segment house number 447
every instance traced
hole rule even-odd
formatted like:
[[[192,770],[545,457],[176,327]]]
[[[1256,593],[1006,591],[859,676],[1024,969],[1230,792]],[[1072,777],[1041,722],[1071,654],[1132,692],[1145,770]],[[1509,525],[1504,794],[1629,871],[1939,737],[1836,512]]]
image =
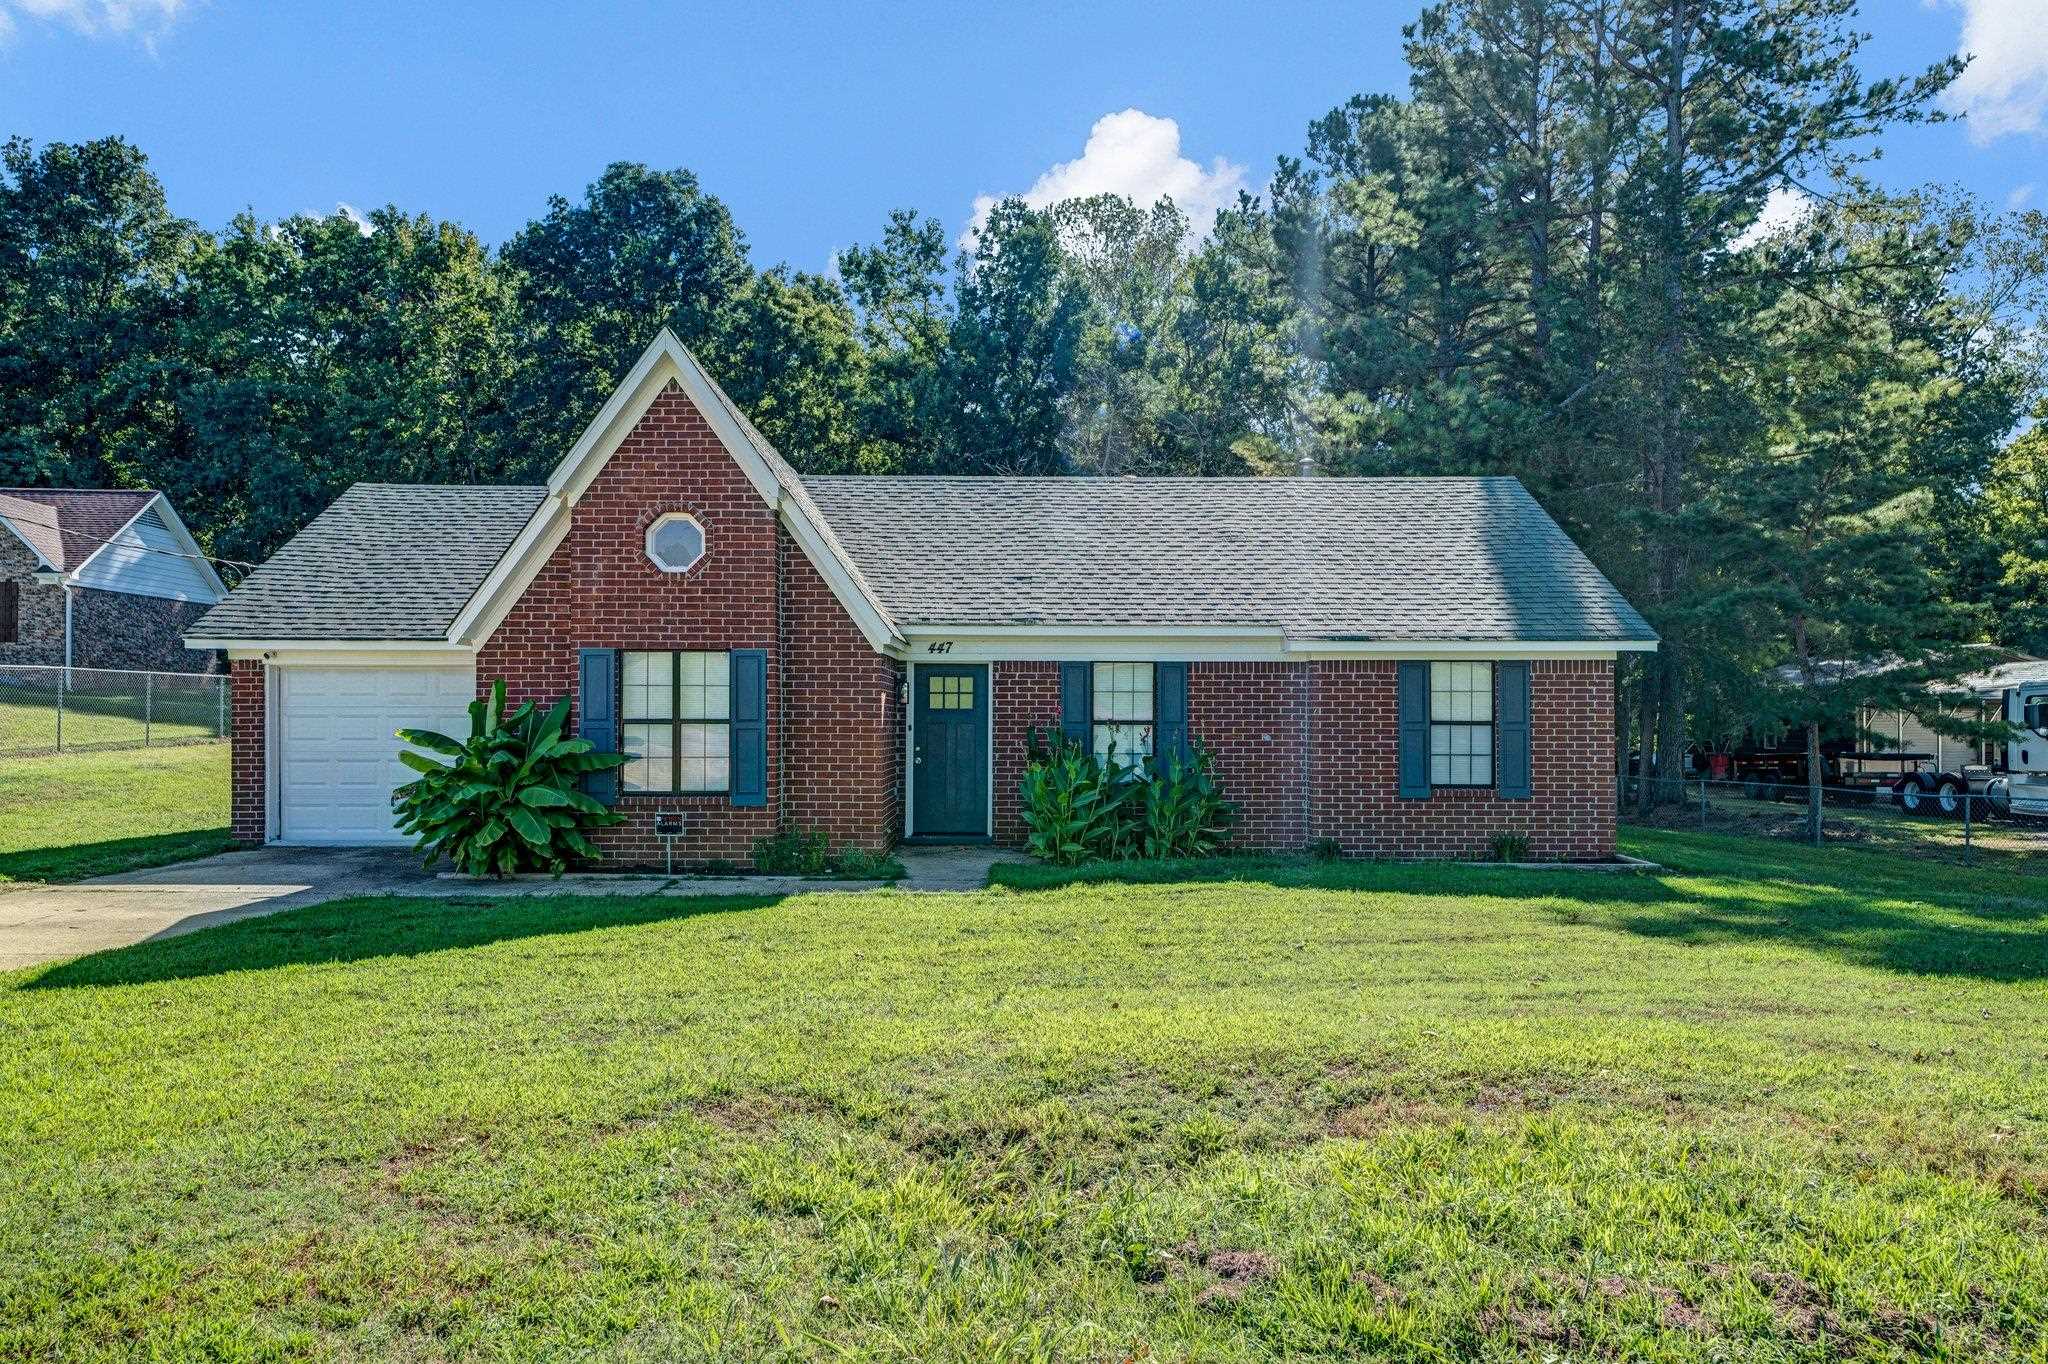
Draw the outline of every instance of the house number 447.
[[[949,653],[954,645],[952,641],[931,642],[927,646],[928,654],[940,655]]]

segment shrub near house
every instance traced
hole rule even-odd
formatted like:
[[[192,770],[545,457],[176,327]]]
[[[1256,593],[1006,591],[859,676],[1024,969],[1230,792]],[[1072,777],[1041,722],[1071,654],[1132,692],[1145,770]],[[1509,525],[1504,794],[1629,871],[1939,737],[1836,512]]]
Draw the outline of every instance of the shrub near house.
[[[396,842],[388,793],[407,779],[393,727],[451,728],[486,678],[504,677],[512,702],[570,697],[574,732],[629,759],[602,797],[621,820],[592,837],[610,859],[658,862],[657,812],[682,816],[680,859],[741,862],[788,830],[820,830],[834,847],[879,851],[900,838],[1025,842],[1026,729],[1053,720],[1067,745],[1144,760],[1208,744],[1215,782],[1238,807],[1232,838],[1242,847],[1300,849],[1328,841],[1346,852],[1399,857],[1483,856],[1497,835],[1524,838],[1534,858],[1605,858],[1613,851],[1612,670],[1620,651],[1655,647],[1645,623],[1514,479],[1254,479],[799,477],[685,351],[664,332],[542,487],[355,486],[191,631],[191,644],[228,649],[235,677],[235,834],[245,842]]]

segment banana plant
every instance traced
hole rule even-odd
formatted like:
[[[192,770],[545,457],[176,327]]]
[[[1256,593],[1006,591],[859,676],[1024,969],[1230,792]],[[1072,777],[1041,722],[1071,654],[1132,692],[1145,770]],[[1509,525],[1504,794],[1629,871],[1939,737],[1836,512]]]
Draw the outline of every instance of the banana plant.
[[[559,874],[575,859],[596,860],[601,854],[586,835],[595,829],[621,823],[624,818],[578,789],[581,777],[623,766],[625,754],[596,752],[588,740],[563,735],[571,704],[565,697],[544,713],[528,700],[507,713],[505,680],[494,682],[488,695],[469,704],[471,731],[466,742],[430,730],[400,729],[396,737],[424,752],[403,751],[398,759],[420,777],[393,792],[399,830],[415,837],[428,865],[444,855],[463,873],[502,876],[539,869]]]

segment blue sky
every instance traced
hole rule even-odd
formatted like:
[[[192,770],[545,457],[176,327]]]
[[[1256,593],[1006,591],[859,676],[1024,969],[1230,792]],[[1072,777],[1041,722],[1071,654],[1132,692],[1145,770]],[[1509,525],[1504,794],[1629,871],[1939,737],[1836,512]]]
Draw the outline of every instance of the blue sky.
[[[495,244],[542,210],[549,193],[575,195],[612,159],[691,168],[732,207],[760,263],[824,269],[837,249],[875,237],[889,208],[912,205],[962,230],[983,194],[1115,189],[1148,198],[1163,189],[1196,206],[1264,185],[1276,155],[1300,150],[1308,121],[1356,92],[1403,88],[1399,33],[1420,2],[1310,3],[1093,3],[669,4],[640,0],[420,4],[417,0],[0,0],[0,131],[41,141],[124,134],[148,152],[178,211],[214,228],[245,207],[264,217],[387,203],[460,221]],[[2048,207],[2048,0],[1865,0],[1866,70],[1913,70],[1969,44],[1983,55],[1956,101],[1970,121],[1893,135],[1879,173],[1888,184],[1957,179],[1999,206]]]

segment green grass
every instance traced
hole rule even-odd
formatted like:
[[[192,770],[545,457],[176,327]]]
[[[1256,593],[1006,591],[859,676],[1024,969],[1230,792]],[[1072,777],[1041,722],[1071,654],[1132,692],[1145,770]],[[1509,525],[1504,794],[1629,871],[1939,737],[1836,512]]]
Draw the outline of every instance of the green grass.
[[[1240,861],[1030,890],[695,900],[356,901],[291,912],[0,978],[0,1358],[1254,1359],[1304,1357],[1770,1360],[2043,1357],[2048,1332],[2048,908],[2006,871],[1928,877],[1926,865],[1672,833],[1633,833],[1628,846],[1675,869],[1653,876]]]
[[[2020,872],[2048,857],[2048,826],[2039,822],[1989,818],[1980,798],[1968,827],[1961,818],[1935,815],[1907,815],[1887,800],[1855,805],[1846,801],[1826,803],[1823,812],[1823,834],[1828,845],[1899,854],[1929,861],[1972,866],[2005,866]],[[1704,831],[1781,842],[1804,843],[1807,839],[1804,801],[1756,801],[1731,793],[1717,793],[1708,804]],[[1684,803],[1663,808],[1641,821],[1644,825],[1687,831],[1703,831],[1695,790]],[[1624,811],[1624,820],[1637,820],[1632,811]],[[1923,874],[1943,874],[1923,868]]]
[[[146,737],[158,745],[216,738],[220,721],[217,697],[211,690],[173,693],[149,699],[150,725],[144,726],[145,698],[139,690],[133,694],[67,694],[62,719],[62,742],[65,749],[141,745]],[[58,746],[58,715],[53,694],[32,702],[0,698],[0,754],[52,751]]]
[[[0,759],[0,881],[60,881],[173,862],[218,851],[228,846],[229,749],[224,743],[187,746]]]

